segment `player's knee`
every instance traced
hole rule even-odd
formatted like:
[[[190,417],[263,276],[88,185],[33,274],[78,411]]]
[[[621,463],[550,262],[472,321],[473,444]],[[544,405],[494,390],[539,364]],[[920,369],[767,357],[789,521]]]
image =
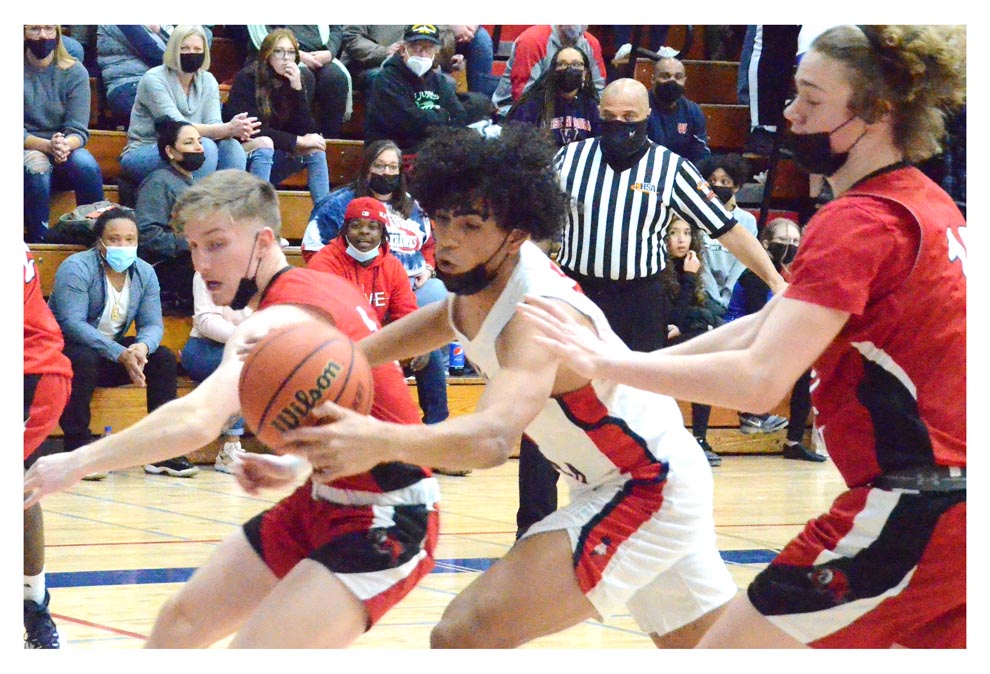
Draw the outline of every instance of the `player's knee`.
[[[150,648],[178,648],[194,646],[198,635],[203,634],[202,625],[198,624],[193,608],[180,591],[177,595],[170,597],[164,604],[160,610],[153,629],[146,646]]]
[[[484,609],[474,605],[467,605],[463,602],[459,604],[454,601],[444,613],[440,621],[431,631],[430,640],[431,648],[439,649],[450,648],[514,648],[522,643],[504,630],[505,626],[500,624],[494,615],[486,617]]]

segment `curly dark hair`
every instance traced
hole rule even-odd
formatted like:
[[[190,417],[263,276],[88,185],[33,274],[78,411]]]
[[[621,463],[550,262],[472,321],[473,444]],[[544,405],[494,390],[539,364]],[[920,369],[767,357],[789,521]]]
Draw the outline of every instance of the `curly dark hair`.
[[[539,241],[557,238],[569,211],[569,199],[560,187],[553,166],[553,160],[558,149],[552,140],[535,127],[525,124],[511,123],[504,126],[499,138],[487,139],[471,129],[445,129],[443,134],[433,135],[423,143],[417,153],[417,169],[412,180],[412,191],[425,210],[430,213],[445,211],[464,214],[478,199],[483,205],[486,218],[490,213],[501,230],[518,229],[529,233],[532,239]]]
[[[713,173],[720,168],[732,179],[736,187],[742,187],[747,181],[750,175],[750,169],[749,162],[739,154],[734,153],[707,156],[701,159],[695,164],[705,181],[710,180]]]

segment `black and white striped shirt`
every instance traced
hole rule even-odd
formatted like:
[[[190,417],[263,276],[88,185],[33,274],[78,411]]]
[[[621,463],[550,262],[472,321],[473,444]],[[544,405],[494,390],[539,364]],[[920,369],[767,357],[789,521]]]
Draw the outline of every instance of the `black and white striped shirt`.
[[[562,267],[585,276],[618,280],[631,280],[657,275],[664,267],[663,236],[674,212],[717,239],[737,222],[722,205],[693,164],[652,141],[648,150],[639,163],[618,174],[609,167],[600,150],[600,140],[596,137],[565,145],[557,154],[554,164],[562,189],[571,197],[571,210],[562,238],[562,247],[556,259]]]

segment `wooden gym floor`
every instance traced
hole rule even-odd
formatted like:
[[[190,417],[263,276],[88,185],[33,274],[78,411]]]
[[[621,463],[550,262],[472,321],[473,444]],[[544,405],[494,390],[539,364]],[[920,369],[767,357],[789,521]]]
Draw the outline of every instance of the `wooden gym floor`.
[[[112,473],[102,482],[86,482],[44,500],[48,584],[52,593],[51,608],[67,650],[125,650],[142,648],[161,603],[176,591],[221,540],[250,517],[277,501],[290,490],[271,491],[258,498],[244,494],[232,477],[202,465],[199,475],[186,479],[147,475],[140,467]],[[442,491],[441,530],[436,569],[374,628],[355,643],[353,649],[428,649],[428,636],[448,602],[481,571],[506,552],[513,542],[515,526],[517,460],[513,459],[497,468],[475,471],[465,477],[439,476]],[[782,545],[810,518],[823,511],[843,486],[832,462],[815,464],[765,456],[724,456],[722,465],[715,469],[715,515],[719,547],[741,589]],[[601,623],[590,621],[527,645],[529,649],[652,649],[652,644],[628,615],[617,615]],[[561,486],[560,503],[566,502],[566,490]]]

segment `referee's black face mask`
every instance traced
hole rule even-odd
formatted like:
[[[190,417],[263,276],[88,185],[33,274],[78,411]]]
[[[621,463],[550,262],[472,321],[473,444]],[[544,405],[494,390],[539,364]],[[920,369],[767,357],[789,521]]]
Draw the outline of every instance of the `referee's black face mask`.
[[[611,164],[623,163],[634,157],[645,149],[648,143],[647,134],[647,120],[628,122],[617,120],[604,120],[600,122],[601,134],[601,148],[606,160]]]

